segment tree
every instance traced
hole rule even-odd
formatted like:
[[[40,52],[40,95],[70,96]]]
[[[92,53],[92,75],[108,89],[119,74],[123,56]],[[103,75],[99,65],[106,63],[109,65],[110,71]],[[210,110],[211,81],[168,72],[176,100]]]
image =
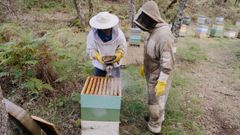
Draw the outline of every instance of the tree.
[[[135,0],[128,0],[129,12],[130,24],[132,28],[136,27],[135,23],[134,22],[134,16],[136,12],[135,5]]]
[[[171,30],[175,37],[179,37],[179,31],[181,26],[184,13],[184,9],[186,8],[186,4],[188,0],[179,0],[179,6],[177,10],[177,12],[175,16],[172,21],[172,26]]]
[[[178,0],[172,0],[172,1],[163,12],[163,14],[167,14],[165,13],[175,5],[173,4],[176,4]]]
[[[8,119],[9,121],[8,117],[8,114],[6,110],[5,104],[3,99],[2,90],[0,86],[0,135],[11,135],[12,133],[10,127],[9,127],[10,125]]]
[[[77,17],[83,25],[84,24],[85,24],[84,18],[82,17],[79,6],[78,7],[78,3],[77,0],[73,0],[73,3],[77,13]]]
[[[235,0],[235,4],[234,5],[239,7],[240,5],[240,0]]]
[[[88,18],[90,19],[93,13],[93,5],[92,0],[88,0],[89,11],[89,15]]]

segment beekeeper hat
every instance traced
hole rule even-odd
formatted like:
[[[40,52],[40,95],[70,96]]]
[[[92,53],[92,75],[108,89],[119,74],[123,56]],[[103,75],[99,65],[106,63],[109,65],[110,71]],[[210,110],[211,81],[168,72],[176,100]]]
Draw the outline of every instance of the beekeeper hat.
[[[108,12],[99,12],[99,13],[91,18],[89,22],[90,26],[97,29],[107,29],[111,28],[115,26],[119,23],[119,18],[115,15],[111,14]]]

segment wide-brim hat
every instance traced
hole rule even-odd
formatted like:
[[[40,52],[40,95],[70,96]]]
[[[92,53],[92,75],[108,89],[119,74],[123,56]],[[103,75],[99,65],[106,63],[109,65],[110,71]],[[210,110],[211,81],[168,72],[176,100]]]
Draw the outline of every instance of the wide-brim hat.
[[[99,13],[90,19],[89,23],[91,27],[98,29],[107,29],[111,28],[115,26],[119,23],[119,18],[115,15],[111,14],[108,12],[101,12]]]

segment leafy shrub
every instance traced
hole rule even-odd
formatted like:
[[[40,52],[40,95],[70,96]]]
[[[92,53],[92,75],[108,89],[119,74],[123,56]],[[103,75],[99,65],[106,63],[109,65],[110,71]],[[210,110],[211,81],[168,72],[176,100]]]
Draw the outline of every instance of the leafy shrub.
[[[17,27],[11,26],[4,26],[0,31],[3,41],[0,46],[0,77],[8,77],[11,84],[16,86],[20,88],[24,88],[28,89],[30,93],[35,93],[44,89],[53,90],[50,84],[55,80],[56,76],[54,73],[50,64],[52,60],[53,54],[46,44],[46,40],[43,38],[33,38],[31,34],[23,31]],[[20,32],[14,32],[14,30],[18,31]]]

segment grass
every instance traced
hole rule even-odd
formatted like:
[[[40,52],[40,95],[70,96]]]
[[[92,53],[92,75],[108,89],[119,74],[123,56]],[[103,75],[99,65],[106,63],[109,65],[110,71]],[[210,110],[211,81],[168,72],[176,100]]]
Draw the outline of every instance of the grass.
[[[207,58],[205,54],[203,52],[200,47],[200,44],[197,43],[192,40],[194,39],[186,39],[188,40],[183,40],[181,41],[185,44],[184,45],[183,47],[178,47],[178,50],[177,57],[179,60],[191,63],[195,63],[200,61],[207,60]]]
[[[176,69],[175,73],[173,77],[172,88],[168,99],[165,118],[163,125],[162,133],[165,135],[187,135],[191,134],[193,135],[198,134],[203,134],[200,126],[196,123],[196,119],[201,113],[201,112],[197,105],[199,104],[198,99],[190,95],[185,95],[187,91],[191,90],[193,81],[190,77],[186,75],[187,70],[180,69]],[[147,103],[147,99],[146,83],[144,78],[139,75],[139,66],[129,66],[128,68],[123,70],[122,80],[127,80],[127,85],[126,82],[123,88],[123,92],[121,112],[121,130],[120,134],[135,134],[148,135],[152,134],[147,130],[146,124],[143,119],[146,114],[148,110]]]

